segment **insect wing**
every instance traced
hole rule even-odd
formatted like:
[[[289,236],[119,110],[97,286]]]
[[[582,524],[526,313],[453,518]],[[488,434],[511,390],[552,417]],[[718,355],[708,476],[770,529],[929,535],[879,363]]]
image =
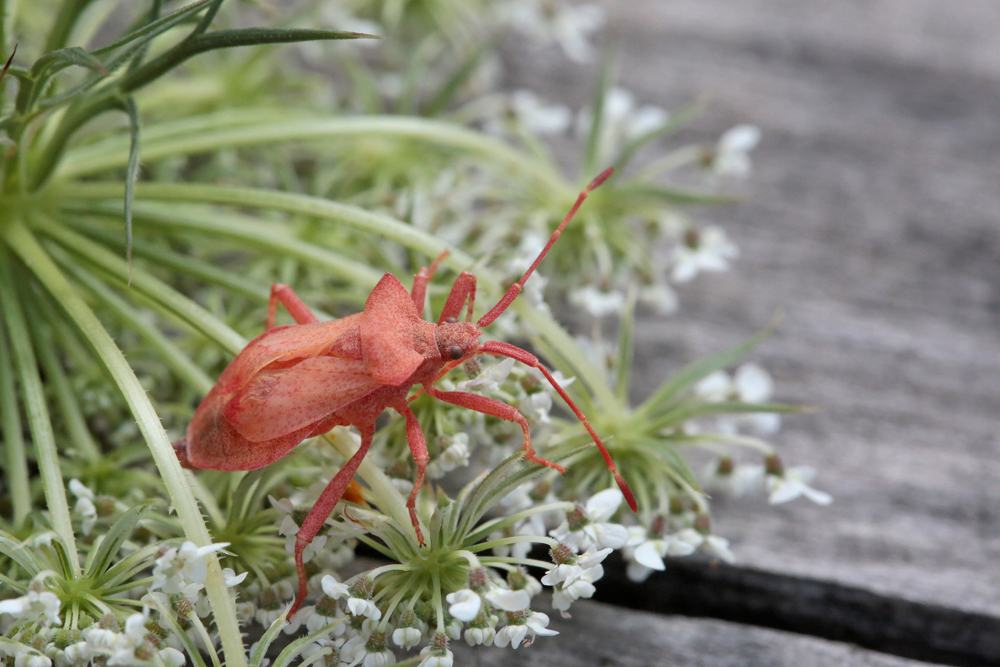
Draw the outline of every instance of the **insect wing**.
[[[360,329],[365,366],[375,380],[382,384],[398,386],[408,379],[424,360],[421,347],[427,347],[417,333],[421,324],[426,324],[417,311],[411,296],[395,276],[386,273],[374,289],[366,302],[364,317]]]
[[[251,442],[261,442],[275,439],[319,422],[340,408],[365,396],[378,388],[379,384],[366,369],[362,361],[323,356],[305,359],[291,367],[260,371],[224,406],[223,415],[241,435]]]
[[[258,372],[270,364],[283,358],[307,357],[316,356],[323,353],[336,338],[360,323],[361,313],[340,319],[318,323],[282,326],[271,329],[250,342],[230,364],[220,377],[217,386],[221,386],[223,393],[234,393],[253,378]]]

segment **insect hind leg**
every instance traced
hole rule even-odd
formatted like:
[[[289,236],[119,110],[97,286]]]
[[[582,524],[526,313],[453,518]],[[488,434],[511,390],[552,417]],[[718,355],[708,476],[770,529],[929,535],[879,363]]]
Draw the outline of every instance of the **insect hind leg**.
[[[299,583],[299,590],[294,604],[288,614],[289,619],[299,609],[307,594],[307,579],[304,564],[303,551],[313,540],[337,504],[341,500],[371,444],[374,432],[374,426],[367,428],[360,428],[362,441],[360,447],[327,485],[306,517],[297,533],[294,554]]]
[[[429,461],[426,440],[420,425],[413,412],[404,402],[393,407],[405,418],[408,443],[415,462],[417,466],[417,477],[410,495],[407,501],[407,506],[413,526],[420,544],[424,545],[424,538],[419,523],[415,508],[416,499],[422,484]]]
[[[271,289],[265,331],[274,328],[277,308],[279,301],[298,324],[314,323],[319,321],[308,307],[289,286],[279,283],[273,283]]]

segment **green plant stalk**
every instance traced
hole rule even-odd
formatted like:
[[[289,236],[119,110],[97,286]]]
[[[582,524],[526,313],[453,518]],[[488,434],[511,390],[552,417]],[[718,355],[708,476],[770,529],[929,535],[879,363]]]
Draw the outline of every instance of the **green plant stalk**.
[[[150,449],[153,458],[188,539],[200,546],[211,544],[211,538],[190,489],[185,482],[182,469],[171,444],[145,391],[120,351],[93,312],[79,296],[40,245],[34,236],[22,222],[16,221],[7,229],[6,240],[45,287],[62,306],[84,336],[92,345],[126,400]],[[235,611],[235,605],[227,589],[217,557],[212,553],[208,558],[209,573],[206,582],[206,590],[214,615],[227,665],[231,667],[246,667],[246,657]]]
[[[10,362],[11,358],[4,319],[0,318],[0,421],[6,454],[5,470],[10,490],[13,508],[13,521],[15,526],[21,526],[32,508],[26,452],[18,406],[14,373]],[[8,260],[5,251],[0,250],[0,258],[5,264]]]
[[[191,184],[142,183],[137,186],[137,199],[217,204],[275,210],[341,222],[398,242],[433,258],[448,248],[451,253],[444,263],[457,271],[464,270],[474,264],[473,259],[462,251],[450,248],[438,238],[416,227],[398,221],[388,216],[369,212],[360,208],[306,195],[249,188]],[[529,323],[558,350],[575,350],[576,345],[572,338],[549,314],[539,311],[523,300],[515,300],[511,307]],[[605,407],[615,405],[616,400],[602,373],[581,354],[571,355],[570,363],[594,394],[598,403]],[[121,191],[121,184],[112,182],[61,184],[57,192],[64,201],[74,199],[115,199]],[[486,269],[479,269],[476,277],[480,284],[499,294],[499,279]]]
[[[87,426],[75,394],[56,355],[52,332],[43,326],[33,327],[36,349],[47,379],[53,388],[70,439],[74,444],[78,454],[83,458],[92,461],[101,457],[101,451]],[[42,314],[43,308],[35,308],[32,317],[41,323],[55,321],[51,308],[44,309],[45,315]]]
[[[161,305],[180,319],[213,340],[233,354],[237,353],[247,344],[243,338],[200,306],[153,276],[139,269],[133,269],[131,283],[134,289]],[[125,261],[101,246],[59,224],[46,220],[38,220],[34,223],[42,232],[124,282],[129,281],[129,272]]]
[[[333,275],[354,283],[373,288],[383,274],[369,266],[311,243],[306,242],[289,235],[285,225],[263,223],[249,216],[206,210],[179,209],[175,206],[167,206],[146,202],[135,202],[134,209],[137,220],[179,231],[218,236],[272,251],[277,250],[287,256],[294,257],[323,267]],[[100,214],[121,217],[120,206],[108,205],[96,209]]]
[[[76,578],[81,572],[67,498],[59,462],[59,456],[28,326],[15,289],[10,263],[5,261],[0,269],[0,305],[7,323],[15,365],[19,376],[23,402],[27,415],[37,461],[43,484],[46,501],[53,527],[67,549],[72,573]],[[11,229],[20,225],[19,221],[14,221]]]
[[[370,36],[356,33],[341,33],[325,30],[295,29],[276,30],[247,28],[240,30],[222,30],[207,34],[190,36],[166,52],[137,68],[130,70],[104,92],[71,107],[62,119],[40,157],[38,165],[30,182],[30,190],[35,191],[45,184],[65,152],[66,145],[74,133],[91,119],[112,109],[118,108],[129,94],[152,82],[192,57],[212,50],[264,44],[292,43],[306,41],[356,38]]]
[[[181,379],[200,392],[207,394],[215,383],[207,374],[154,326],[141,317],[138,312],[93,275],[71,261],[59,262],[78,280],[83,284],[108,308],[124,323],[136,331],[157,354],[162,358],[165,365],[173,370]]]
[[[205,133],[183,135],[173,134],[162,140],[148,133],[144,136],[141,157],[143,161],[150,162],[172,155],[206,153],[243,146],[327,139],[354,139],[367,135],[414,139],[483,156],[509,169],[539,189],[570,199],[577,194],[552,167],[509,145],[484,134],[442,121],[394,116],[365,116],[349,118],[311,119],[305,117],[291,121],[250,123],[237,127],[207,124]],[[55,176],[60,179],[92,174],[124,166],[128,160],[128,143],[116,139],[68,151]]]

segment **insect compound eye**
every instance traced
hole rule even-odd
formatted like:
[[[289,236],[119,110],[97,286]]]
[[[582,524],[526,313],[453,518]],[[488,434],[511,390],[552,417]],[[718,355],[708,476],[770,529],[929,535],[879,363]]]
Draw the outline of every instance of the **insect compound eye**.
[[[461,359],[464,353],[461,347],[457,346],[452,346],[449,351],[452,360],[457,360]]]
[[[450,317],[446,319],[446,323],[453,324],[458,322],[456,321],[458,321],[456,317]]]

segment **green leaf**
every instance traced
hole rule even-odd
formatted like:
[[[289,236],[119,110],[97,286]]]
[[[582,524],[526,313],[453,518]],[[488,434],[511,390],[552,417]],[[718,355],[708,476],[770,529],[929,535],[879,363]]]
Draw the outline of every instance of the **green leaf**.
[[[467,58],[463,64],[459,67],[439,89],[433,98],[420,110],[420,115],[428,117],[436,116],[444,110],[448,104],[477,71],[489,55],[493,54],[493,48],[497,45],[491,40],[487,40]]]
[[[132,275],[132,212],[135,193],[135,183],[137,179],[139,166],[140,141],[139,116],[137,107],[133,98],[129,96],[123,103],[124,109],[129,117],[130,125],[130,148],[125,180],[124,217],[125,225],[126,260],[128,271],[128,282],[131,283]]]
[[[126,540],[128,539],[138,522],[142,513],[157,501],[149,500],[138,503],[127,511],[108,529],[100,543],[87,560],[86,576],[95,577],[103,573]]]
[[[685,367],[665,383],[637,409],[639,419],[647,419],[653,414],[662,410],[677,397],[690,389],[698,382],[713,372],[731,365],[738,361],[773,334],[780,318],[776,317],[766,328],[746,341],[729,349],[699,360]]]
[[[212,0],[198,0],[171,13],[130,32],[104,47],[94,50],[91,54],[98,56],[112,53],[123,46],[140,39],[145,43],[195,15],[207,6]]]
[[[634,315],[636,300],[636,291],[631,290],[620,319],[619,328],[619,338],[616,365],[616,383],[615,388],[616,394],[623,404],[628,404],[628,391],[629,373],[632,366],[634,351]]]
[[[0,553],[5,555],[20,566],[29,577],[33,577],[43,570],[44,566],[36,560],[34,555],[30,550],[7,533],[0,531]]]
[[[767,403],[750,403],[735,401],[722,401],[720,402],[695,402],[689,405],[679,406],[652,420],[652,431],[661,430],[693,418],[733,414],[776,413],[804,412],[808,409],[801,406],[785,404]]]
[[[615,65],[615,60],[607,49],[602,59],[600,75],[598,80],[592,105],[592,120],[585,145],[583,174],[598,172],[596,162],[604,129],[604,109],[606,96],[613,84]]]
[[[49,52],[37,60],[32,67],[31,72],[35,77],[40,77],[74,65],[89,69],[103,76],[106,76],[110,73],[102,61],[81,47],[68,47],[55,51]]]
[[[619,194],[624,197],[640,197],[654,199],[671,204],[729,204],[738,202],[739,198],[734,196],[721,194],[661,186],[647,185],[635,185],[623,188]]]
[[[704,105],[698,101],[689,105],[670,115],[667,121],[660,126],[629,141],[623,148],[614,166],[617,173],[621,174],[637,151],[647,144],[654,140],[668,136],[690,122],[694,116],[698,115],[702,110]]]

